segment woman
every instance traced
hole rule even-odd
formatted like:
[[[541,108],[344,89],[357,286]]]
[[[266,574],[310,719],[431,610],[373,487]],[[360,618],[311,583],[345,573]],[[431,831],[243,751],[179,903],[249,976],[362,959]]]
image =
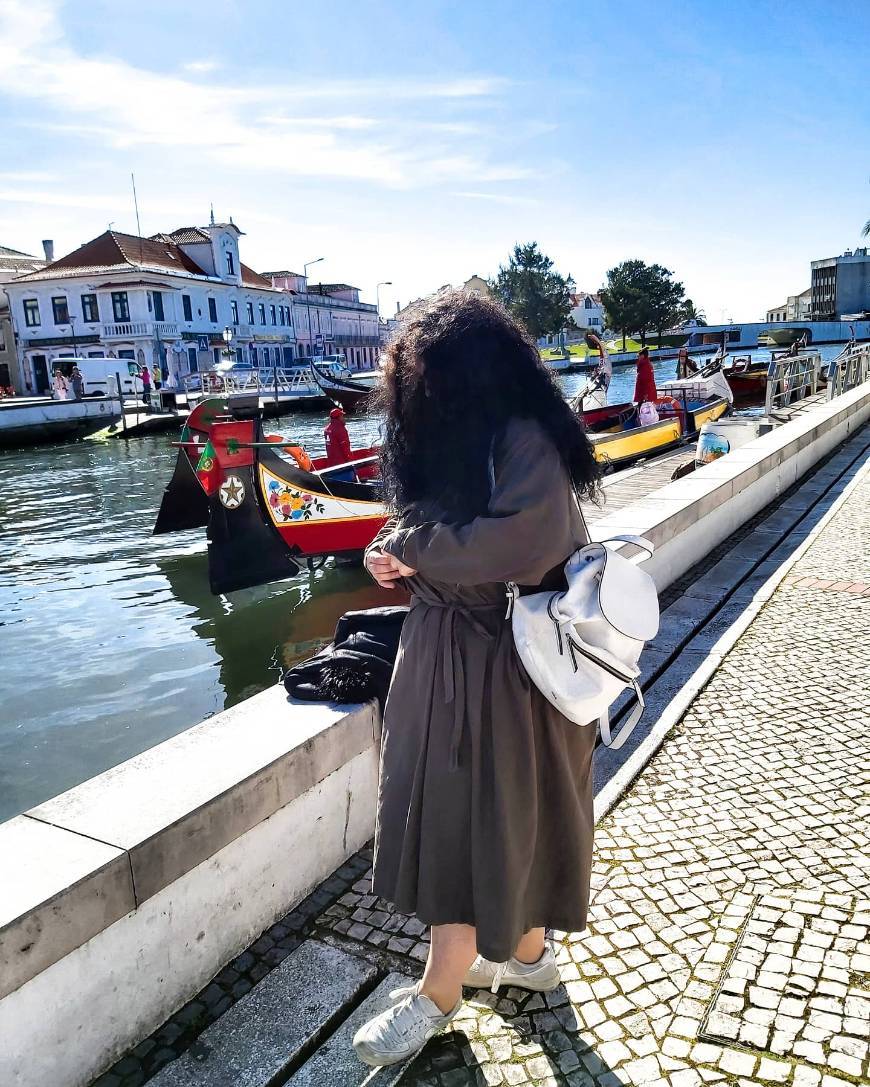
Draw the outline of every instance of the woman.
[[[698,367],[690,357],[687,347],[684,346],[679,348],[677,361],[676,376],[678,380],[684,380],[696,375],[698,372]]]
[[[69,398],[69,385],[65,376],[59,367],[54,370],[52,383],[53,387],[53,398],[57,400],[65,400]]]
[[[653,403],[657,398],[657,392],[654,373],[648,348],[643,347],[638,354],[636,362],[637,368],[637,375],[633,401],[639,406],[644,403]]]
[[[382,396],[386,419],[382,458],[385,492],[397,514],[367,551],[366,566],[379,585],[392,589],[401,578],[413,595],[384,717],[373,890],[431,926],[430,952],[422,982],[356,1033],[357,1054],[370,1065],[394,1064],[412,1056],[459,1011],[462,984],[480,987],[502,983],[547,991],[560,984],[554,954],[545,944],[545,926],[574,931],[586,925],[593,827],[591,765],[595,729],[570,723],[531,685],[517,657],[506,612],[505,581],[529,588],[561,588],[567,557],[588,540],[575,494],[595,495],[598,472],[585,431],[546,370],[531,339],[497,302],[467,292],[449,291],[413,314],[387,352]]]

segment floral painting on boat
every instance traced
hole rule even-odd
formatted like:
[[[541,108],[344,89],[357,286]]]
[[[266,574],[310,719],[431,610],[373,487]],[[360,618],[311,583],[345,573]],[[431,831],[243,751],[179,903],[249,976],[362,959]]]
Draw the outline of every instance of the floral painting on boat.
[[[326,511],[324,505],[313,495],[293,488],[285,484],[283,486],[273,479],[268,486],[268,499],[270,507],[284,521],[309,520],[316,514],[322,514]]]

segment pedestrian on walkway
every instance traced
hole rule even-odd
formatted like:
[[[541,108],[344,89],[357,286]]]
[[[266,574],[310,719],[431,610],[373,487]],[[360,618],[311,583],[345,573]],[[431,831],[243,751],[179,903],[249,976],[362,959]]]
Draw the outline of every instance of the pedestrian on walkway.
[[[76,401],[82,400],[84,396],[84,383],[82,373],[77,365],[74,365],[71,374],[71,381],[73,396]]]
[[[151,407],[151,396],[152,380],[148,365],[142,364],[140,368],[140,376],[143,386],[143,399],[147,409],[150,413]]]
[[[595,727],[579,727],[562,716],[528,680],[517,655],[505,609],[505,581],[532,589],[564,587],[563,564],[588,539],[575,494],[592,496],[599,473],[584,428],[543,365],[532,340],[496,301],[461,291],[450,291],[414,313],[387,351],[382,405],[386,418],[382,457],[385,492],[396,515],[367,550],[366,566],[379,585],[392,589],[401,578],[413,596],[384,717],[373,891],[431,926],[430,952],[422,981],[358,1031],[353,1043],[360,1058],[371,1066],[397,1063],[414,1054],[458,1012],[463,984],[482,988],[500,982],[544,992],[559,985],[553,950],[545,945],[545,926],[575,931],[586,926],[593,830],[591,766]]]
[[[636,383],[634,393],[634,401],[639,407],[644,403],[654,403],[657,398],[657,391],[654,372],[647,347],[643,347],[639,352],[636,359],[637,371]]]
[[[60,367],[56,367],[53,374],[52,384],[53,390],[53,398],[57,400],[65,400],[69,398],[70,391],[68,382]]]

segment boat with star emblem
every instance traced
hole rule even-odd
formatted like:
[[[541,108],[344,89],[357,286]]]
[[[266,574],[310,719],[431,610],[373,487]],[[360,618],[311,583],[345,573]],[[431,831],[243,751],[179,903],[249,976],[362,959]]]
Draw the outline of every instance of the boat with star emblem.
[[[327,556],[359,557],[388,516],[381,494],[377,448],[356,449],[347,464],[329,464],[325,458],[313,459],[283,436],[265,432],[262,411],[257,396],[206,399],[192,411],[177,443],[178,453],[173,475],[164,493],[153,534],[207,527],[210,588],[216,595],[294,576],[304,563],[315,565]]]

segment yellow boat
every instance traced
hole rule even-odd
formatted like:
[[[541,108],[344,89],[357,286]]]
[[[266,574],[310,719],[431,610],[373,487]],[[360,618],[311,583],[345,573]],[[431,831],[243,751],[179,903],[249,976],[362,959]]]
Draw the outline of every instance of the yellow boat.
[[[703,423],[717,419],[728,411],[730,405],[725,397],[717,397],[702,401],[665,397],[656,402],[659,421],[642,426],[638,424],[636,405],[629,403],[604,406],[580,413],[586,425],[597,462],[605,465],[622,466],[632,461],[658,453],[696,436]]]

